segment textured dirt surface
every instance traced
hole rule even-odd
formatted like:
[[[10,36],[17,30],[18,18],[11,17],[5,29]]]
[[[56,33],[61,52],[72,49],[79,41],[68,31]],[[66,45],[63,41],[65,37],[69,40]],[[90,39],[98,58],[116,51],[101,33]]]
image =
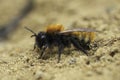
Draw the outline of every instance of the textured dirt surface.
[[[120,80],[120,4],[119,6],[120,2],[119,0],[34,0],[34,2],[35,6],[33,10],[25,19],[20,22],[19,28],[12,34],[8,40],[1,42],[0,43],[0,80]],[[23,27],[26,26],[37,32],[44,30],[47,27],[43,27],[51,24],[55,24],[57,23],[61,24],[65,26],[65,28],[78,27],[93,28],[100,31],[96,33],[96,39],[95,44],[97,44],[97,46],[92,49],[89,53],[91,55],[87,56],[82,53],[83,52],[73,51],[75,50],[68,52],[70,53],[69,55],[67,51],[63,52],[60,63],[57,63],[57,53],[55,52],[54,51],[52,55],[45,54],[49,57],[48,58],[44,60],[38,59],[39,55],[36,51],[32,51],[34,42],[34,38],[30,38],[31,33],[25,30]],[[1,25],[6,23],[19,12],[19,11],[25,4],[25,0],[1,0],[0,7],[0,23]]]

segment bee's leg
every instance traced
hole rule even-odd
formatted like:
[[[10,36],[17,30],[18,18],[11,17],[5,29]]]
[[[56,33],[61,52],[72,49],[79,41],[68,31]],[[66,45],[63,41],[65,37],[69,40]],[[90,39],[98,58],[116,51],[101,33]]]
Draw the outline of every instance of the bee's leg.
[[[34,45],[33,52],[36,48],[36,42]]]
[[[62,44],[58,46],[58,59],[57,63],[59,63],[60,62],[61,54],[64,48],[64,46]]]
[[[71,38],[71,42],[74,46],[75,47],[83,52],[84,52],[87,56],[88,54],[84,49],[79,43],[79,39]]]
[[[44,46],[42,50],[39,58],[42,59],[43,57],[43,56],[45,49],[49,46]]]

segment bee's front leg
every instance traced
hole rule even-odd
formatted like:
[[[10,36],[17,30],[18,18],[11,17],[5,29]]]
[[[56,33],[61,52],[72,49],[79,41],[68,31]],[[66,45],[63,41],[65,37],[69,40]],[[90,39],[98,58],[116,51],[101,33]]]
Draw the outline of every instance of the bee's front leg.
[[[33,52],[36,48],[36,44],[37,45],[35,42],[33,49]]]
[[[41,53],[39,58],[42,59],[43,57],[43,55],[45,51],[48,46],[46,45],[42,48]]]

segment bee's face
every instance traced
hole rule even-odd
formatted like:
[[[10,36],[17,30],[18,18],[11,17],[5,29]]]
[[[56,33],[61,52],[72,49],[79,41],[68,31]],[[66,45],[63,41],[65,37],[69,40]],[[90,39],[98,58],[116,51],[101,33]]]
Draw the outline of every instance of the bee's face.
[[[36,42],[40,48],[44,45],[46,44],[47,40],[47,38],[45,37],[47,37],[45,32],[39,32],[37,36],[36,37]]]
[[[46,33],[44,32],[39,32],[37,36],[37,39],[40,41],[45,41],[46,39]]]

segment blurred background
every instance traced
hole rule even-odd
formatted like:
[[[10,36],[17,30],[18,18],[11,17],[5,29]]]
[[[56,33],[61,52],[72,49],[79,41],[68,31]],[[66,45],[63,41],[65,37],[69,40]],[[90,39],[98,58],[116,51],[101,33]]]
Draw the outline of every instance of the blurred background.
[[[120,73],[119,75],[120,69],[120,0],[0,0],[0,80],[89,80],[115,80],[120,80]],[[92,28],[101,32],[96,33],[96,43],[100,44],[94,52],[94,55],[88,56],[86,56],[82,54],[77,54],[80,52],[76,51],[71,51],[69,55],[63,53],[61,59],[62,57],[61,62],[60,64],[56,64],[57,59],[56,56],[57,54],[53,56],[46,60],[42,60],[38,59],[39,54],[34,51],[32,51],[34,43],[34,38],[29,37],[33,34],[32,33],[24,29],[25,26],[31,29],[35,32],[38,33],[39,31],[43,31],[47,28],[45,27],[51,24],[61,24],[66,28],[75,28],[73,27],[81,28],[79,27],[86,28]]]
[[[19,40],[25,38],[23,37],[28,35],[25,35],[30,32],[25,31],[23,27],[26,26],[30,27],[32,29],[37,32],[45,29],[44,28],[44,27],[51,24],[62,24],[66,27],[70,26],[78,21],[82,20],[82,19],[87,17],[87,18],[91,17],[95,17],[95,16],[99,17],[103,16],[103,15],[107,17],[105,14],[110,13],[114,11],[119,8],[119,5],[120,1],[118,0],[81,0],[50,0],[52,1],[46,0],[6,0],[8,1],[1,0],[0,3],[0,30],[0,38],[6,38],[7,40],[8,36],[9,36],[9,40],[11,37],[16,38],[13,40]],[[84,25],[85,21],[82,24],[82,21],[80,23],[78,22],[81,26],[78,27],[89,27],[89,25]],[[3,27],[7,27],[6,30],[4,30],[2,29]],[[6,35],[4,32],[6,31]],[[25,32],[26,34],[24,34]],[[7,35],[7,38],[6,37]]]

